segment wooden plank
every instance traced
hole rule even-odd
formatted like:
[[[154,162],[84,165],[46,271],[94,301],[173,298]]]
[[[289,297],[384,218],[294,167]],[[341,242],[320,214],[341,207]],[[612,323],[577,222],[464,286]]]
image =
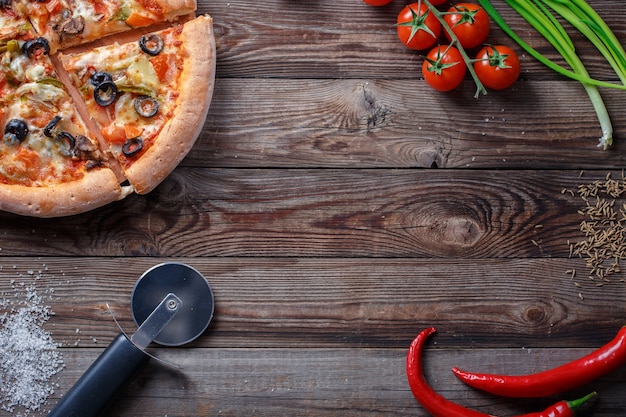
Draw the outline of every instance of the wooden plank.
[[[406,351],[402,349],[312,349],[304,347],[300,349],[162,349],[155,352],[163,359],[181,368],[175,371],[153,361],[137,378],[110,411],[108,415],[132,415],[138,417],[158,415],[192,416],[213,415],[238,417],[242,415],[269,416],[283,415],[295,416],[428,416],[412,396],[407,384],[404,367]],[[450,368],[455,365],[504,370],[513,368],[533,371],[554,363],[574,359],[587,353],[586,349],[551,349],[453,350],[442,348],[436,334],[424,355],[426,376],[434,388],[447,398],[482,412],[497,415],[514,415],[539,410],[561,398],[514,400],[490,396],[466,387],[451,374]],[[626,376],[621,370],[581,389],[562,395],[571,399],[597,388],[601,396],[592,409],[595,417],[619,415],[622,394],[617,383]],[[59,384],[64,387],[70,386],[95,359],[99,352],[95,349],[74,349],[64,353],[74,366],[61,374]],[[61,389],[50,399],[50,407],[65,390]]]
[[[57,341],[68,347],[100,347],[119,332],[111,312],[128,334],[137,329],[131,318],[130,298],[135,282],[143,272],[158,263],[170,260],[188,263],[205,275],[213,288],[215,296],[215,317],[206,335],[194,342],[192,346],[216,348],[240,347],[301,348],[304,340],[307,347],[378,348],[398,348],[406,346],[421,328],[435,326],[441,328],[437,339],[448,348],[481,347],[598,347],[609,341],[626,320],[621,297],[624,282],[605,283],[601,288],[584,276],[573,280],[566,270],[573,262],[561,259],[503,259],[499,260],[429,259],[395,259],[223,258],[46,258],[42,260],[34,258],[3,258],[0,273],[0,294],[18,299],[20,287],[34,283],[56,314],[47,325]]]
[[[626,164],[623,141],[626,137],[626,116],[622,110],[626,105],[626,95],[619,91],[602,91],[614,128],[615,146],[607,151],[597,147],[601,133],[597,117],[585,92],[577,82],[561,81],[539,82],[521,82],[513,88],[474,99],[474,86],[467,84],[457,91],[445,94],[434,91],[421,80],[376,80],[359,78],[352,80],[266,80],[221,79],[217,82],[213,104],[201,137],[184,162],[186,166],[232,167],[419,168],[577,169],[620,168]]]
[[[3,256],[146,256],[265,256],[469,258],[569,257],[569,244],[585,239],[579,229],[584,217],[576,212],[586,206],[579,197],[563,190],[576,190],[579,185],[605,179],[608,172],[616,179],[621,179],[622,171],[588,171],[580,178],[580,171],[390,170],[327,170],[179,169],[149,196],[132,196],[121,202],[79,216],[49,220],[33,219],[0,213],[4,225],[0,243]]]

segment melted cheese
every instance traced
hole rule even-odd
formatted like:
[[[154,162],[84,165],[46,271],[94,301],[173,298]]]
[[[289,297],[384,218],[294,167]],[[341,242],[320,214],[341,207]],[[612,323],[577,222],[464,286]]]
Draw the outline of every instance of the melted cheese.
[[[30,82],[22,85],[15,90],[15,94],[19,97],[28,95],[28,98],[42,103],[49,102],[58,102],[68,97],[63,89],[51,84],[40,83],[36,82]]]

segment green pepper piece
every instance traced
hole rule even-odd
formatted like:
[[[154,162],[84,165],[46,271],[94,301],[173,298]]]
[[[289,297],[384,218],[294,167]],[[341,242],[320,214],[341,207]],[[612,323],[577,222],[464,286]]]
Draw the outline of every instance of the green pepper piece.
[[[128,93],[134,93],[147,96],[154,98],[156,97],[156,93],[154,91],[144,87],[128,85],[117,85],[118,90],[119,92]]]
[[[9,40],[7,43],[7,51],[11,53],[21,53],[21,48],[19,42],[16,40]]]
[[[59,80],[53,77],[45,77],[40,80],[37,81],[37,83],[42,84],[50,85],[63,89],[64,87],[63,83]]]
[[[109,22],[112,21],[118,20],[119,21],[126,21],[130,15],[131,13],[130,8],[126,5],[124,5],[114,14],[110,17]]]

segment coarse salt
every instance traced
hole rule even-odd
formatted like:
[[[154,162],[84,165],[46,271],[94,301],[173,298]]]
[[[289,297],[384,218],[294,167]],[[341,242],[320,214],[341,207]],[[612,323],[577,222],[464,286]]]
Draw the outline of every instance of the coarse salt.
[[[40,408],[54,391],[50,378],[60,371],[64,367],[62,355],[49,332],[45,331],[43,327],[53,313],[48,306],[44,305],[42,300],[33,287],[26,287],[25,300],[20,302],[14,302],[4,299],[0,306],[9,310],[0,314],[0,409],[13,413],[20,411],[16,416],[26,416]]]

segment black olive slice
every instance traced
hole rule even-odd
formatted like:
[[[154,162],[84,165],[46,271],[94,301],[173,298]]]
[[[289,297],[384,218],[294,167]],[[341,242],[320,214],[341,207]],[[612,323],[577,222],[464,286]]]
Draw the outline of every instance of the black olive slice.
[[[142,36],[139,40],[139,45],[142,50],[146,53],[152,56],[156,56],[162,51],[164,44],[162,38],[156,34],[148,34]]]
[[[74,137],[69,133],[65,131],[62,131],[57,134],[56,139],[59,141],[65,141],[68,146],[68,148],[64,154],[71,155],[73,152],[75,147],[76,141]]]
[[[141,137],[129,138],[123,145],[122,148],[122,153],[127,157],[131,157],[135,155],[142,150],[143,144]]]
[[[11,6],[12,1],[10,0],[0,0],[0,8],[7,8]]]
[[[49,54],[50,50],[50,47],[47,40],[43,37],[39,37],[25,42],[22,46],[22,51],[26,56],[32,57],[37,51],[41,49],[45,54]]]
[[[113,80],[112,76],[111,74],[106,72],[98,71],[91,75],[90,80],[89,78],[89,83],[95,87],[103,83],[104,82],[112,82]]]
[[[55,127],[61,119],[61,116],[56,115],[46,126],[45,125],[43,132],[45,136],[49,137],[53,137],[53,133],[52,132]]]
[[[94,99],[98,105],[103,106],[107,106],[114,102],[117,96],[118,89],[116,85],[111,81],[104,81],[97,85],[94,89]]]
[[[4,136],[4,140],[10,143],[15,143],[22,142],[27,136],[29,132],[28,127],[24,121],[20,119],[12,119],[7,122],[5,127]]]
[[[142,95],[135,98],[134,103],[134,107],[136,111],[140,116],[148,118],[155,116],[159,109],[159,103],[153,98],[149,96]]]

